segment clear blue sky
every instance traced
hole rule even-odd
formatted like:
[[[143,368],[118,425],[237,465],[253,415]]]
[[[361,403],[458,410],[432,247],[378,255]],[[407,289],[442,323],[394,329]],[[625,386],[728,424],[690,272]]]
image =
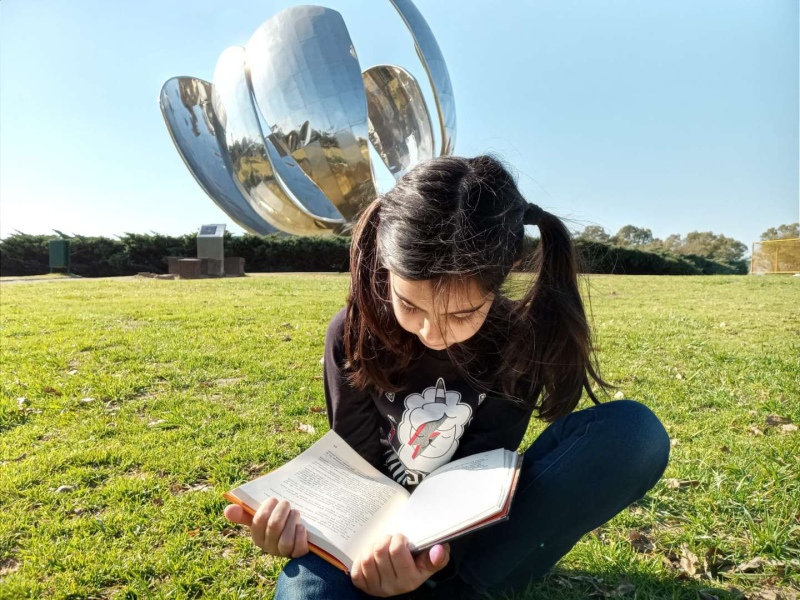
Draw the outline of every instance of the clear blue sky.
[[[415,0],[437,37],[449,66],[458,112],[457,154],[498,153],[514,166],[528,198],[573,221],[573,229],[596,223],[613,232],[627,223],[652,229],[655,236],[710,230],[750,243],[766,228],[798,220],[798,0],[539,0],[489,3],[472,0]],[[229,45],[243,45],[262,21],[295,2],[284,0],[139,0],[133,3],[104,0],[3,0],[0,4],[0,232],[48,233],[53,229],[93,236],[134,232],[189,233],[205,222],[231,222],[201,191],[175,151],[155,100],[164,81],[175,75],[193,75],[210,81],[218,54]],[[320,3],[343,13],[364,69],[377,63],[400,63],[427,85],[409,36],[388,0],[325,0]]]

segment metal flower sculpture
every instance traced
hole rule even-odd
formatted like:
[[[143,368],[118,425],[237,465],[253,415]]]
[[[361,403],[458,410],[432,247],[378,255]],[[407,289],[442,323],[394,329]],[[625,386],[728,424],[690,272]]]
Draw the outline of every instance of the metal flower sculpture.
[[[456,129],[455,107],[450,78],[440,50],[428,25],[411,0],[390,0],[413,36],[417,52],[430,81],[440,129],[441,146],[436,153],[431,118],[418,83],[409,72],[395,65],[377,65],[362,72],[357,55],[340,13],[317,5],[288,8],[262,24],[244,47],[229,47],[218,58],[212,83],[189,77],[173,77],[162,86],[159,102],[165,122],[180,155],[200,186],[233,221],[251,233],[262,235],[278,231],[298,235],[346,233],[359,210],[377,196],[369,148],[370,143],[396,179],[420,161],[452,153]]]

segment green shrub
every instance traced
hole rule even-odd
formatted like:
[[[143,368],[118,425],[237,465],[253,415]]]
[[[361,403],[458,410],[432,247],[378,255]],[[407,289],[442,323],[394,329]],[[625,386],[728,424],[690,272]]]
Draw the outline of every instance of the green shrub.
[[[127,233],[117,239],[79,236],[71,238],[71,272],[84,277],[123,276],[146,271],[159,273],[167,271],[166,258],[172,256],[191,258],[196,256],[196,233],[175,237],[158,234],[137,234]],[[234,236],[226,232],[224,243],[226,256],[244,258],[246,272],[345,272],[349,270],[349,237],[339,236],[317,237],[298,237],[276,234],[263,237],[248,235]],[[662,252],[653,252],[579,239],[575,241],[584,272],[606,274],[657,274],[664,275],[747,274],[747,261],[728,264],[693,255],[674,255]],[[7,276],[37,275],[49,272],[48,242],[58,236],[32,235],[16,233],[0,241],[0,275]],[[534,251],[539,241],[535,238],[526,238],[523,247],[526,254]]]

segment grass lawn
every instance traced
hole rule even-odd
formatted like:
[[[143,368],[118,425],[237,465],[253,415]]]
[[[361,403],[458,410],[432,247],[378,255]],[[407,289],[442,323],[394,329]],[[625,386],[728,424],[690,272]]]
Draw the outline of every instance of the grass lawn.
[[[224,521],[221,493],[294,457],[327,430],[320,363],[327,320],[344,304],[348,276],[311,274],[219,280],[165,281],[138,279],[3,285],[1,289],[2,391],[0,410],[0,598],[269,597],[282,563],[256,551],[247,534]],[[666,477],[644,499],[580,542],[545,581],[529,589],[526,599],[574,599],[590,597],[659,598],[791,598],[800,588],[800,433],[793,424],[800,424],[800,279],[772,277],[640,277],[596,276],[591,279],[592,310],[603,374],[627,396],[645,402],[662,418],[674,443]],[[527,447],[542,426],[533,422],[524,443]],[[299,424],[314,426],[315,434],[299,430]]]

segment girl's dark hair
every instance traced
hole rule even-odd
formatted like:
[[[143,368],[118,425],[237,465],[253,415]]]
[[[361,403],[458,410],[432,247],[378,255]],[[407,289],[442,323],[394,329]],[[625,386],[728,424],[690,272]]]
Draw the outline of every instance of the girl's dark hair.
[[[593,364],[590,331],[578,286],[578,261],[568,230],[558,218],[525,201],[509,171],[495,157],[481,156],[474,158],[444,157],[424,162],[403,176],[391,191],[379,197],[364,210],[354,227],[351,249],[351,284],[347,302],[344,340],[351,384],[357,388],[396,392],[402,390],[402,372],[425,349],[417,337],[401,328],[394,315],[389,288],[389,271],[408,280],[431,280],[436,306],[447,305],[448,295],[462,289],[465,282],[473,279],[486,294],[495,294],[495,300],[483,325],[471,339],[448,347],[449,354],[469,382],[489,395],[515,401],[535,408],[540,418],[549,422],[574,410],[584,390],[597,403],[590,382],[606,387]],[[510,271],[521,259],[534,274],[521,297],[513,301],[503,294]],[[523,257],[524,224],[538,224],[541,238],[533,256]]]

